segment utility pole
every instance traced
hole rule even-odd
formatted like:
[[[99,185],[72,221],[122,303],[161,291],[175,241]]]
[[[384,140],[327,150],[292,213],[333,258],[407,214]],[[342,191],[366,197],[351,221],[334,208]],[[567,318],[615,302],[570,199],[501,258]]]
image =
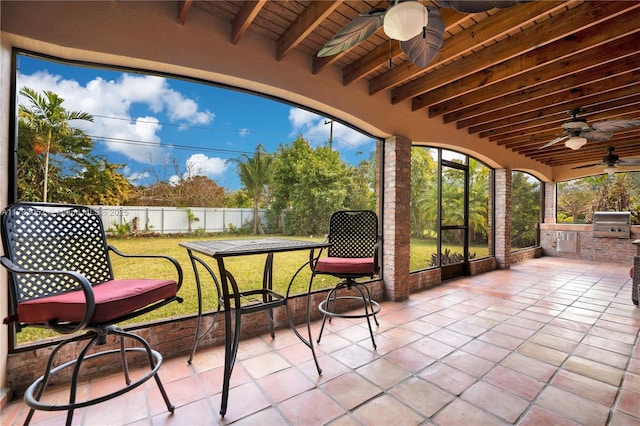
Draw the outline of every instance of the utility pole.
[[[332,119],[330,120],[325,120],[325,125],[330,124],[330,130],[329,145],[330,149],[332,149],[333,131],[333,126],[334,120]]]

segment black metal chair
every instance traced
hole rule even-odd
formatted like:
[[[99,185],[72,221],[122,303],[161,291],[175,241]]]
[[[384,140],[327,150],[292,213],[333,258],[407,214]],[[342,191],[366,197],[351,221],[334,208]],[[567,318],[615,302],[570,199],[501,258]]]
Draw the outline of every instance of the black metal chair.
[[[375,315],[380,311],[380,304],[372,299],[370,292],[366,284],[357,282],[356,279],[366,277],[373,278],[379,271],[378,257],[379,245],[378,219],[375,212],[368,210],[346,210],[333,213],[330,219],[328,241],[331,245],[328,249],[327,256],[319,258],[313,266],[313,275],[323,274],[333,276],[343,280],[329,291],[326,298],[319,305],[319,309],[324,315],[317,342],[320,342],[327,318],[331,321],[331,317],[352,318],[366,318],[374,349],[376,346],[370,318],[374,319],[376,326],[380,325]],[[342,312],[337,305],[339,301],[349,303],[355,299],[362,303],[363,312],[353,311]],[[340,296],[336,295],[341,289],[354,290],[356,295],[352,292]]]
[[[24,424],[30,423],[35,410],[56,411],[67,411],[67,424],[71,424],[74,410],[111,399],[137,387],[153,376],[170,412],[174,409],[157,374],[163,358],[142,337],[117,327],[117,323],[151,311],[174,301],[183,301],[176,295],[182,283],[182,269],[175,259],[159,255],[127,255],[107,244],[102,220],[96,211],[84,206],[37,203],[15,203],[3,212],[1,230],[5,255],[0,258],[0,262],[10,273],[10,315],[4,323],[15,322],[17,332],[26,327],[41,327],[72,336],[60,342],[50,354],[44,374],[30,385],[25,394],[25,401],[31,409]],[[85,361],[106,356],[120,357],[124,374],[124,386],[108,394],[76,402],[77,388],[81,367]],[[126,257],[167,259],[176,269],[176,279],[115,279],[111,263],[110,252]],[[57,379],[70,378],[69,401],[62,405],[41,402],[41,398],[55,374]],[[137,353],[148,361],[149,372],[132,382],[127,365],[127,353]],[[80,347],[77,358],[54,366],[56,355],[66,345],[81,341],[86,343]],[[98,351],[94,346],[107,343],[108,335],[114,335],[119,341],[119,349]],[[125,339],[131,339],[135,346],[125,346]]]

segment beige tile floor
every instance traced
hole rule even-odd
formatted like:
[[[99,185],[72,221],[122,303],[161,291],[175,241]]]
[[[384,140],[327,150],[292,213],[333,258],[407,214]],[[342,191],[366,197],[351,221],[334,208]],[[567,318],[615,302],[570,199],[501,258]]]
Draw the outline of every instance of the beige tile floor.
[[[289,330],[279,330],[274,341],[267,335],[241,341],[237,363],[233,372],[228,411],[224,419],[219,416],[223,358],[223,347],[200,348],[192,365],[187,365],[186,357],[166,360],[160,371],[170,397],[177,409],[169,415],[153,382],[116,399],[76,412],[73,424],[94,425],[198,425],[221,424],[254,425],[401,425],[424,424],[447,425],[640,425],[640,348],[638,344],[640,309],[632,304],[629,265],[613,265],[545,257],[524,262],[509,269],[458,279],[412,295],[406,302],[383,302],[375,337],[379,347],[374,352],[363,320],[334,319],[318,346],[319,360],[324,373],[318,377],[309,350]],[[15,400],[2,410],[1,425],[21,424],[26,414],[25,404]],[[93,379],[82,391],[92,394],[117,386],[121,376]],[[32,424],[64,424],[63,415],[37,411]]]

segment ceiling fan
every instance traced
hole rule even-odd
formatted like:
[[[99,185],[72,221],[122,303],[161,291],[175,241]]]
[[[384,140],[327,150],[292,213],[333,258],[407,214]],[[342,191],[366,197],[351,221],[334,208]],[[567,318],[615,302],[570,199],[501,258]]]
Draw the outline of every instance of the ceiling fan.
[[[620,159],[618,155],[614,154],[614,148],[610,147],[608,150],[608,154],[603,157],[603,161],[599,163],[588,164],[575,167],[572,169],[577,169],[606,166],[606,167],[603,171],[611,175],[615,174],[619,169],[619,167],[623,167],[640,166],[640,158],[634,158]]]
[[[613,136],[613,132],[625,129],[628,129],[640,126],[640,119],[607,120],[594,123],[590,125],[583,119],[576,116],[582,111],[578,108],[567,111],[573,118],[569,121],[562,124],[565,134],[547,143],[538,149],[546,148],[562,141],[565,141],[565,146],[574,150],[579,149],[589,141],[603,142],[608,140]]]
[[[317,54],[318,57],[331,56],[351,48],[366,39],[382,27],[389,38],[400,41],[401,48],[411,61],[423,69],[435,57],[442,45],[445,26],[437,7],[452,8],[460,12],[469,13],[476,13],[485,11],[495,8],[505,9],[518,3],[529,2],[534,0],[435,0],[436,7],[422,5],[418,0],[389,0],[389,8],[376,8],[363,12],[336,33]]]

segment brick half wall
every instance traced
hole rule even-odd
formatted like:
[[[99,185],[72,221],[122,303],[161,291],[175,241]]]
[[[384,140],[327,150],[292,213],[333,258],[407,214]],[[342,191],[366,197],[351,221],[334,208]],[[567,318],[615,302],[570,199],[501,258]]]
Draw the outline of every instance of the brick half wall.
[[[540,224],[540,240],[544,256],[560,257],[593,261],[607,262],[632,265],[636,249],[632,243],[635,240],[640,239],[640,226],[636,225],[631,227],[631,239],[609,238],[593,238],[592,225],[570,224]],[[564,251],[557,251],[558,232],[576,232],[577,242],[576,252]]]

